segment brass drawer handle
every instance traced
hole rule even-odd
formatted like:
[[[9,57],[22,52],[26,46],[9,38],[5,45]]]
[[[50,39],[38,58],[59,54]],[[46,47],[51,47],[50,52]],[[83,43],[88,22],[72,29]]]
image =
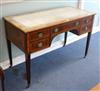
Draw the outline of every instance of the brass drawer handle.
[[[88,20],[84,20],[84,23],[88,23],[90,21]]]
[[[59,31],[59,29],[57,28],[55,29],[54,30],[55,33]]]
[[[87,23],[90,21],[86,20],[86,24]]]
[[[87,25],[85,28],[86,32],[88,29]]]
[[[38,44],[38,48],[39,48],[43,47],[43,43],[41,42],[39,43]]]
[[[81,23],[78,22],[76,22],[75,25],[77,26]]]
[[[41,38],[43,37],[43,33],[41,31],[39,34],[38,32],[38,37]]]

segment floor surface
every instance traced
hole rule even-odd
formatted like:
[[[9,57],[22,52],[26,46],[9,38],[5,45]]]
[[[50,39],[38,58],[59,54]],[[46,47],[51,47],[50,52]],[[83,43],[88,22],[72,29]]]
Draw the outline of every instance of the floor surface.
[[[5,83],[6,91],[88,91],[98,83],[100,82],[100,77],[99,79],[100,73],[100,32],[96,32],[98,33],[92,35],[89,51],[89,52],[86,58],[83,58],[84,54],[86,39],[87,38],[85,38],[73,43],[46,54],[36,58],[31,61],[32,63],[32,69],[31,67],[32,75],[31,73],[32,78],[32,82],[30,88],[25,88],[26,86],[26,82],[23,78],[23,75],[25,71],[25,64],[23,63],[19,65],[14,67],[18,69],[18,74],[16,70],[14,75],[11,68],[5,71],[6,79],[5,78]]]

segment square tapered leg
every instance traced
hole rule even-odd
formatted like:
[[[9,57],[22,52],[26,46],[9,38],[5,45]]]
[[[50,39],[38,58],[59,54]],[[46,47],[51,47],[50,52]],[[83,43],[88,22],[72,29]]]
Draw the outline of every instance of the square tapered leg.
[[[4,72],[2,68],[0,66],[0,91],[5,91],[4,82]]]
[[[11,68],[13,64],[12,61],[12,52],[11,47],[11,43],[8,39],[7,41],[8,53],[9,58],[10,62],[10,66]]]
[[[31,63],[30,54],[25,54],[26,66],[26,72],[27,84],[28,89],[30,87],[31,79]]]
[[[91,36],[91,32],[88,32],[87,40],[86,45],[85,54],[84,59],[87,55],[88,51],[90,42]]]
[[[64,37],[64,43],[63,47],[66,45],[67,39],[68,32],[65,32]]]

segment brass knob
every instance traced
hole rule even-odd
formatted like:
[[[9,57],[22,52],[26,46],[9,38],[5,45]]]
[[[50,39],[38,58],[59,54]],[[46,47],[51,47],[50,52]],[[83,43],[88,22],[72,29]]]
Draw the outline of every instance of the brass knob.
[[[78,22],[76,22],[75,25],[77,26],[81,23]]]
[[[43,43],[41,41],[38,45],[39,48],[43,47]]]
[[[86,24],[87,23],[90,21],[86,20]]]
[[[39,38],[43,37],[43,33],[41,31],[38,35]]]
[[[55,29],[54,30],[55,33],[59,31],[59,29],[57,28]]]
[[[88,20],[84,20],[84,23],[88,23],[89,21]]]
[[[85,30],[88,30],[88,27],[86,25]]]

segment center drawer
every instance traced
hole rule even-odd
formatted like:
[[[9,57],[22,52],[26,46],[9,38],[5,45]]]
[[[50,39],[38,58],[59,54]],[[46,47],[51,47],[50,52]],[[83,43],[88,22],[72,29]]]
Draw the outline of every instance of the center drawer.
[[[81,20],[76,20],[74,21],[68,22],[54,27],[52,30],[52,36],[54,36],[60,33],[65,32],[72,29],[80,29],[81,22],[79,21]]]
[[[49,47],[49,38],[47,36],[47,38],[40,40],[32,42],[29,43],[29,50],[31,53],[37,51],[41,50],[45,48]]]
[[[76,28],[79,28],[81,24],[81,20],[80,19],[78,20],[72,21],[67,24],[66,25],[69,30]]]

